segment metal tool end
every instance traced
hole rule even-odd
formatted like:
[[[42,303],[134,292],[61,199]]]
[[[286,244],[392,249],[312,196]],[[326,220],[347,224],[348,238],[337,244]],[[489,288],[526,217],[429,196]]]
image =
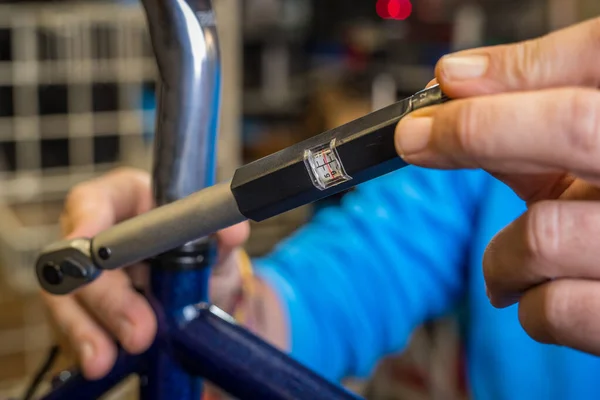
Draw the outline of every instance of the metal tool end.
[[[68,294],[81,287],[93,281],[100,275],[100,271],[95,265],[90,253],[91,243],[89,239],[74,239],[57,242],[42,251],[37,260],[36,265],[36,274],[39,282],[43,289],[51,294],[60,295]]]
[[[411,98],[410,111],[413,111],[427,107],[444,103],[450,100],[450,99],[442,90],[438,83],[420,91],[414,94]]]

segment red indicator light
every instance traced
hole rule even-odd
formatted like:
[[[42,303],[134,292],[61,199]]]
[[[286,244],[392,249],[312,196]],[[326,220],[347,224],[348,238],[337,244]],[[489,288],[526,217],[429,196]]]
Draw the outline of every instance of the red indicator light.
[[[387,9],[388,7],[388,13],[390,17],[396,19],[400,13],[401,11],[401,4],[400,0],[388,0]]]
[[[378,0],[376,4],[376,11],[379,17],[385,19],[404,20],[410,16],[412,12],[412,3],[408,0]]]
[[[388,10],[388,6],[389,0],[378,0],[376,4],[376,11],[379,17],[385,19],[389,19],[390,15]]]

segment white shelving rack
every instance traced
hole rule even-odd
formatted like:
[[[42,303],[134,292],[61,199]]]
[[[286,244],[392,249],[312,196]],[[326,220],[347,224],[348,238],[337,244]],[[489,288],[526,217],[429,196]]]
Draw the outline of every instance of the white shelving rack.
[[[155,63],[148,43],[145,16],[139,3],[129,4],[101,3],[25,3],[0,5],[0,286],[0,304],[4,310],[12,310],[0,328],[0,397],[22,396],[24,386],[38,369],[53,338],[44,309],[36,295],[38,287],[32,268],[36,254],[43,245],[60,237],[58,222],[64,198],[71,186],[121,165],[149,169],[151,160],[152,110],[145,110],[143,94],[155,82]],[[219,26],[219,36],[222,59],[222,103],[220,120],[219,175],[228,178],[241,161],[240,127],[241,93],[241,0],[214,0]],[[130,382],[111,392],[105,399],[126,399],[137,387]]]

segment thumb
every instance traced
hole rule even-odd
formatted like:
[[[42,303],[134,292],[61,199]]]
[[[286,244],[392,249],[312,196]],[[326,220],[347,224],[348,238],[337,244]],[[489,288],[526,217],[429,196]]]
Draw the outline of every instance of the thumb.
[[[565,86],[584,86],[596,88],[600,82],[600,72],[597,67],[600,63],[600,51],[598,45],[600,41],[600,18],[595,18],[535,39],[512,44],[486,47],[458,52],[441,58],[436,67],[436,76],[444,92],[451,98],[459,98],[513,91],[522,91],[553,88]]]

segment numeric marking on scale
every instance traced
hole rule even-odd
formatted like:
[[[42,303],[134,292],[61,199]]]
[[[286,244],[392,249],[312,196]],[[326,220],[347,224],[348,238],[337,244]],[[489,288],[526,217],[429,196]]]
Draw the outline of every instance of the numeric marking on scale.
[[[335,139],[329,143],[305,150],[304,158],[305,164],[313,182],[318,189],[323,190],[327,189],[333,186],[338,185],[351,179],[347,174],[340,159],[335,147]]]

